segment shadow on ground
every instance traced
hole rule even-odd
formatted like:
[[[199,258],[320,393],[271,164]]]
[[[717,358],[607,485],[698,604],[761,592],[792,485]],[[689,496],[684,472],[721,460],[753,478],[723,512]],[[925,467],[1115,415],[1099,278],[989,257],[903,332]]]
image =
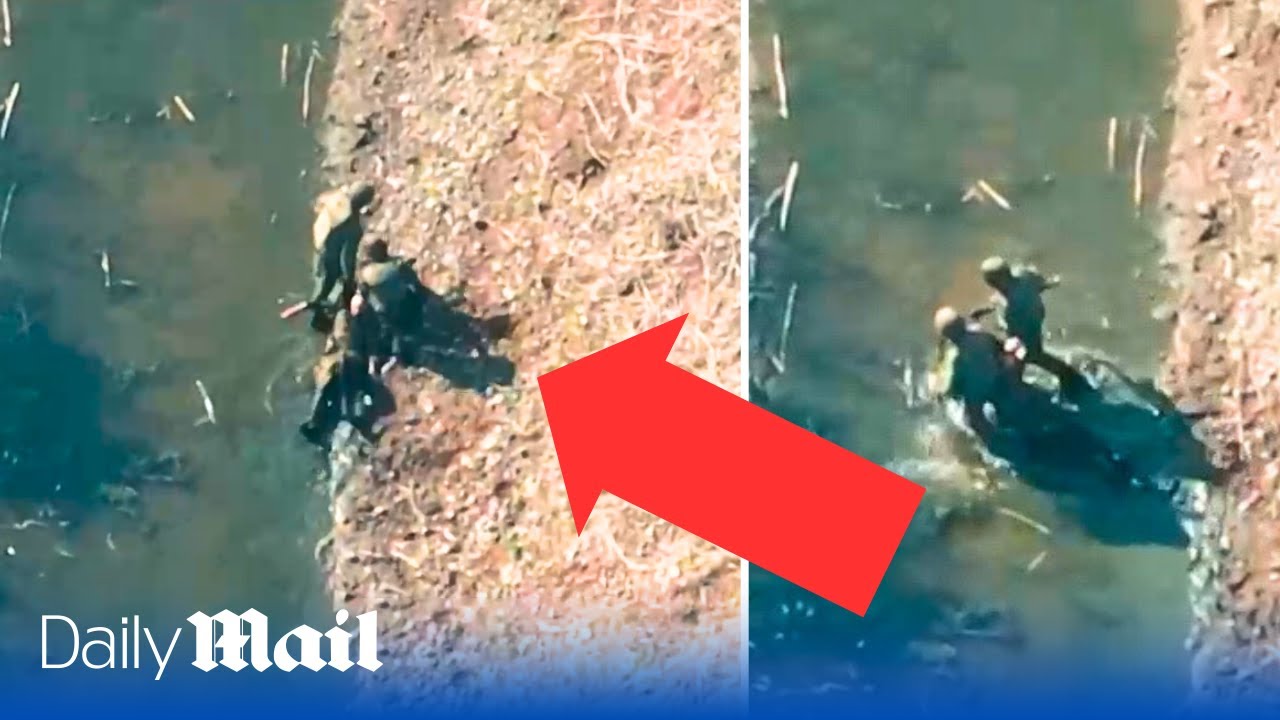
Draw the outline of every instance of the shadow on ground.
[[[368,441],[377,440],[382,420],[396,413],[395,396],[382,381],[381,364],[388,359],[410,370],[424,370],[438,375],[453,387],[483,393],[496,386],[509,386],[515,379],[515,363],[492,352],[493,344],[509,335],[513,320],[507,315],[486,318],[474,317],[462,309],[461,288],[445,297],[425,286],[407,262],[398,269],[407,292],[394,308],[381,313],[363,309],[353,318],[351,333],[341,350],[348,352],[338,364],[335,376],[318,389],[311,418],[302,426],[302,433],[311,443],[330,449],[332,435],[344,421]],[[312,326],[325,332],[331,329],[333,321],[324,317]]]

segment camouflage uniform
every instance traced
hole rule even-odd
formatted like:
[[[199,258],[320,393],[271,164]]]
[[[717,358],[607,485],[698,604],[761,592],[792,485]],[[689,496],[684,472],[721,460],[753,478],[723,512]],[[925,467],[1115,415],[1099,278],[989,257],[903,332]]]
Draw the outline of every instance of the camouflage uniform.
[[[360,269],[358,275],[359,286],[367,299],[381,331],[381,336],[389,345],[392,357],[402,357],[404,332],[412,328],[413,322],[408,313],[409,303],[414,294],[413,278],[409,278],[409,266],[402,261],[392,259],[365,263]]]
[[[1055,286],[1054,282],[1049,280],[1032,268],[1011,269],[1002,258],[990,258],[981,265],[984,278],[997,293],[993,300],[1001,310],[1001,319],[1005,328],[1011,336],[1018,338],[1026,349],[1029,360],[1043,354],[1043,330],[1046,312],[1042,297],[1043,292]]]
[[[360,183],[353,190],[338,189],[325,192],[316,201],[316,218],[313,225],[313,266],[314,288],[309,303],[314,308],[327,303],[335,287],[342,283],[342,293],[338,307],[345,307],[354,293],[358,246],[361,234],[359,210],[371,200],[372,186]]]
[[[971,427],[981,435],[993,430],[984,413],[984,406],[989,403],[1000,413],[1009,409],[1021,384],[1019,363],[1005,353],[1002,343],[993,335],[969,324],[950,308],[942,308],[935,318],[935,328],[940,336],[939,356],[931,378],[932,388],[935,394],[958,399],[964,403],[966,417]]]
[[[333,331],[327,342],[326,350],[317,363],[314,374],[316,387],[310,417],[300,430],[312,443],[321,444],[331,431],[344,419],[355,424],[364,416],[366,408],[365,399],[370,391],[371,380],[367,368],[367,358],[354,343],[360,340],[361,320],[359,316],[352,318],[347,310],[340,310],[335,319]]]
[[[1044,327],[1046,311],[1042,296],[1045,291],[1057,286],[1057,279],[1047,279],[1034,268],[1022,267],[1013,270],[1003,258],[992,257],[983,262],[982,271],[985,280],[997,293],[993,300],[1001,310],[1001,322],[1010,336],[1018,339],[1026,350],[1025,362],[1039,366],[1057,376],[1061,387],[1069,391],[1088,385],[1079,372],[1063,361],[1049,354],[1044,347]]]

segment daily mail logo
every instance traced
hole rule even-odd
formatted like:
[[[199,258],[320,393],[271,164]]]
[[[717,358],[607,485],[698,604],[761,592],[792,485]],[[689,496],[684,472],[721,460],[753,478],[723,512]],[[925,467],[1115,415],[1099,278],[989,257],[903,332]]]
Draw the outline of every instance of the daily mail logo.
[[[273,667],[288,673],[300,667],[317,672],[327,667],[343,672],[357,666],[372,672],[380,668],[376,610],[356,617],[357,627],[354,634],[341,628],[350,617],[346,610],[337,611],[335,627],[323,633],[303,624],[278,639],[269,654],[268,617],[253,609],[240,614],[225,610],[211,616],[199,611],[188,618],[195,631],[195,658],[191,665],[207,673],[220,666],[235,672],[251,667],[260,672]],[[81,645],[81,631],[72,619],[58,615],[43,615],[42,620],[42,669],[64,669],[78,663],[92,670],[142,668],[144,640],[156,667],[156,680],[161,680],[183,629],[176,629],[167,643],[159,643],[150,628],[141,627],[138,616],[123,618],[119,631],[104,627],[91,627],[84,631],[85,642]],[[73,648],[65,662],[51,662],[49,647],[51,623],[64,624]],[[288,646],[290,639],[298,640],[300,651],[296,658]],[[351,658],[352,639],[357,640],[355,661]]]

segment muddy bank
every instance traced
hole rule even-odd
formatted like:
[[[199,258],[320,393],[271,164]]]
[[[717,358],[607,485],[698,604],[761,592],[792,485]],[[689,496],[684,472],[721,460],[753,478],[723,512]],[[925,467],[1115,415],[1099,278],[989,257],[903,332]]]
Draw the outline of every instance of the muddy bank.
[[[1212,697],[1260,694],[1270,700],[1280,699],[1280,655],[1276,648],[1280,625],[1280,498],[1276,495],[1280,464],[1275,451],[1280,422],[1280,354],[1280,294],[1275,263],[1280,245],[1280,215],[1274,191],[1280,178],[1280,142],[1275,123],[1280,50],[1280,6],[1260,0],[1212,1],[1180,0],[1182,23],[1177,74],[1170,96],[1177,114],[1162,198],[1167,217],[1167,257],[1178,283],[1178,312],[1164,371],[1165,383],[1185,408],[1204,415],[1198,429],[1213,453],[1218,475],[1209,493],[1194,503],[1200,517],[1192,552],[1191,583],[1196,619],[1188,644],[1194,652],[1193,679],[1197,690]]]
[[[593,1],[516,4],[387,1],[345,4],[335,27],[340,47],[325,110],[326,174],[330,183],[371,180],[379,195],[366,222],[366,241],[385,239],[394,254],[414,258],[422,283],[441,294],[456,289],[473,319],[509,318],[510,332],[496,334],[490,363],[392,371],[387,379],[397,405],[376,445],[354,449],[349,472],[335,483],[333,536],[316,549],[328,568],[333,602],[354,612],[379,609],[386,667],[373,679],[404,701],[440,694],[472,701],[494,687],[545,698],[556,686],[589,692],[592,686],[651,693],[679,678],[687,699],[732,702],[740,692],[739,561],[611,497],[602,498],[583,537],[576,538],[536,385],[536,376],[682,313],[692,314],[670,360],[726,388],[739,388],[738,215],[738,6],[726,0],[687,4],[640,0],[625,8]],[[514,377],[489,372],[513,364]]]

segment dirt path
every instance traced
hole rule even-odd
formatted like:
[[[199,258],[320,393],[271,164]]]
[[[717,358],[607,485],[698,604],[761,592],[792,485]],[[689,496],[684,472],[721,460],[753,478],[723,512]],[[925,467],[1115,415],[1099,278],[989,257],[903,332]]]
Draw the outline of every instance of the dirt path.
[[[378,446],[361,457],[334,500],[334,535],[319,551],[329,567],[334,603],[356,612],[379,609],[386,668],[373,677],[408,700],[446,691],[471,699],[495,688],[545,698],[567,683],[539,680],[540,673],[576,672],[575,692],[597,682],[642,693],[678,684],[692,700],[721,701],[740,698],[739,564],[737,559],[609,496],[601,500],[582,539],[576,537],[536,385],[536,376],[681,314],[692,312],[670,360],[725,388],[739,388],[739,50],[738,4],[730,0],[589,0],[525,3],[348,0],[338,23],[340,49],[326,108],[327,169],[333,182],[372,179],[379,192],[366,239],[385,238],[395,254],[414,257],[424,283],[441,293],[465,281],[466,307],[477,317],[512,316],[514,329],[495,349],[517,366],[515,384],[484,394],[452,387],[431,373],[395,370],[389,381],[399,406]]]
[[[1276,495],[1280,446],[1280,285],[1276,265],[1280,244],[1280,216],[1275,193],[1280,183],[1280,134],[1277,99],[1280,86],[1280,4],[1267,0],[1179,0],[1182,17],[1178,73],[1171,92],[1176,116],[1163,197],[1167,220],[1168,258],[1179,284],[1180,303],[1171,348],[1165,364],[1165,382],[1184,408],[1208,414],[1198,425],[1220,471],[1212,490],[1196,503],[1203,516],[1192,550],[1192,599],[1198,617],[1189,642],[1195,653],[1193,682],[1208,697],[1262,690],[1272,701],[1280,696],[1280,496]]]

